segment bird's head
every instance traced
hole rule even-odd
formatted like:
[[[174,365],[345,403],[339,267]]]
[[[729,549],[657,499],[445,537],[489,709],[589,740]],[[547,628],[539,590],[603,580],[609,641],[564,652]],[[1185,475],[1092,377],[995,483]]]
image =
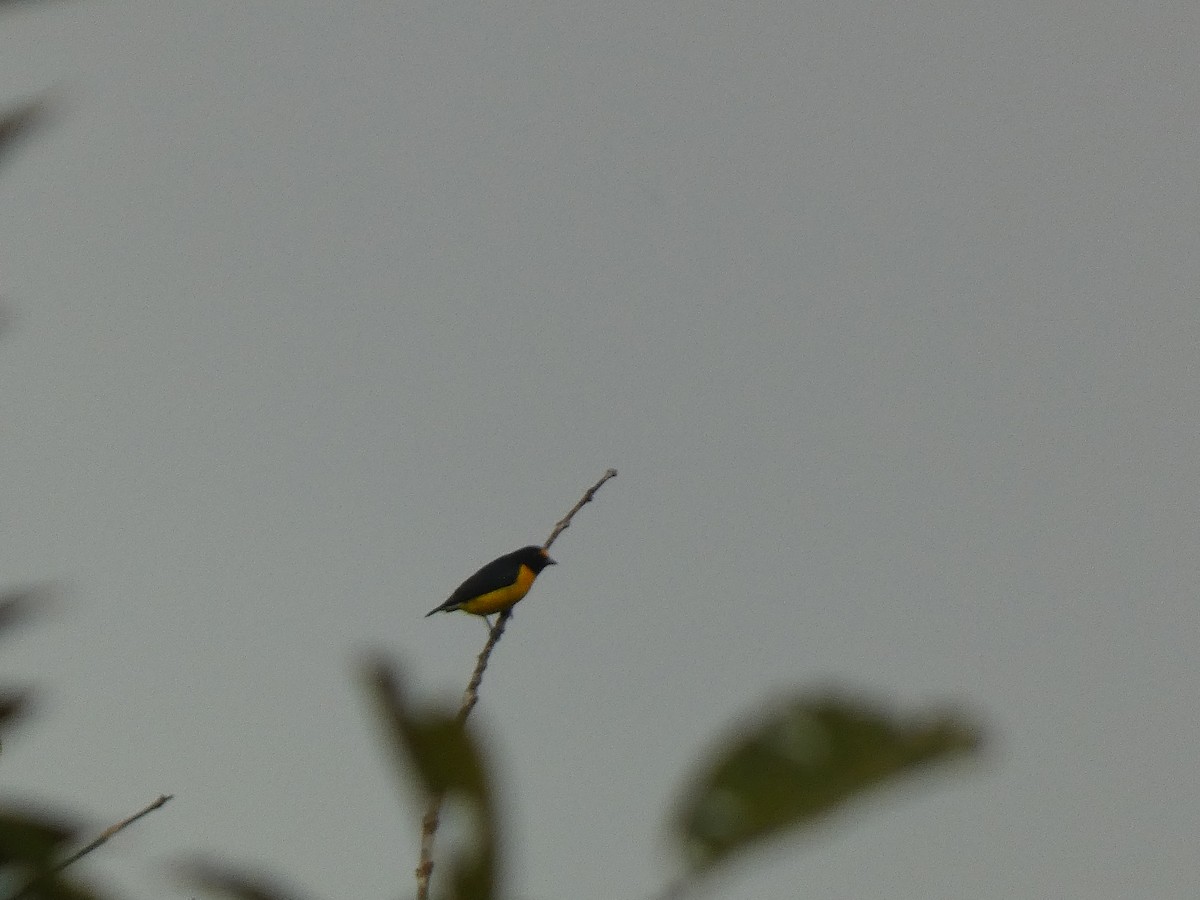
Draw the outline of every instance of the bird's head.
[[[536,573],[539,573],[548,566],[557,564],[555,560],[550,557],[548,553],[543,547],[532,545],[522,549],[523,558],[521,562]]]

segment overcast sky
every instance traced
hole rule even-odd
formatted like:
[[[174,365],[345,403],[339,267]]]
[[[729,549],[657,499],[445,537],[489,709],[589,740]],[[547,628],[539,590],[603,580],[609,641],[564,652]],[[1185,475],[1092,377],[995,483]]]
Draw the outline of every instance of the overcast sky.
[[[477,719],[492,741],[508,829],[508,895],[533,900],[643,900],[674,872],[662,821],[700,749],[753,706],[792,688],[838,685],[908,711],[948,700],[980,713],[994,738],[981,764],[878,797],[818,833],[756,855],[718,879],[714,897],[1115,900],[1194,897],[1200,885],[1198,455],[1200,427],[1200,15],[1193,0],[1173,2],[421,2],[112,2],[23,6],[0,16],[0,101],[50,96],[53,119],[0,169],[0,289],[11,320],[0,341],[0,586],[52,580],[61,592],[53,613],[4,644],[3,674],[42,686],[41,712],[3,748],[3,792],[51,799],[100,828],[167,792],[176,800],[91,857],[87,869],[140,900],[195,896],[162,880],[171,859],[205,850],[283,874],[318,897],[391,898],[412,892],[417,811],[397,793],[353,673],[356,655],[375,647],[401,660],[414,692],[456,702],[486,633],[468,616],[421,617],[488,558],[537,541],[609,465],[620,471],[554,547],[558,561],[520,606],[489,670]]]

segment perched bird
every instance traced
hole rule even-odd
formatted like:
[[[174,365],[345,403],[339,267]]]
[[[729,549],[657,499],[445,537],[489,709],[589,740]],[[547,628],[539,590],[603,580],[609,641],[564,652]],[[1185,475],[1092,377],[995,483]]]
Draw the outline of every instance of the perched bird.
[[[538,574],[547,566],[556,564],[543,547],[531,545],[502,556],[488,563],[462,583],[444,603],[427,613],[426,618],[438,612],[460,610],[483,617],[509,609],[527,594]]]

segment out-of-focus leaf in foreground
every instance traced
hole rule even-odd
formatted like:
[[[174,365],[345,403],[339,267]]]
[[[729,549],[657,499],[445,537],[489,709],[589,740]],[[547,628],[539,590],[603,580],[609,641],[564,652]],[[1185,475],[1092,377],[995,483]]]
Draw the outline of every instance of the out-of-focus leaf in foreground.
[[[863,701],[827,696],[798,696],[756,719],[756,724],[731,736],[715,753],[681,800],[674,830],[693,871],[706,869],[763,840],[817,822],[869,790],[917,772],[932,764],[975,752],[981,743],[978,728],[952,712],[915,718],[897,716]]]
[[[50,589],[44,586],[0,590],[0,634],[10,631],[16,626],[29,619],[48,603],[51,593]],[[29,711],[29,691],[5,685],[0,687],[0,740],[17,720]]]
[[[488,790],[478,752],[464,727],[452,711],[438,708],[412,709],[403,693],[397,669],[384,661],[374,660],[364,666],[365,680],[383,724],[388,745],[401,778],[414,780],[423,794],[460,793],[480,801],[485,800]]]
[[[273,881],[265,877],[234,870],[224,863],[197,860],[181,867],[181,874],[185,880],[210,893],[235,898],[239,900],[293,900],[294,895]]]
[[[61,850],[77,834],[74,826],[63,821],[11,808],[0,808],[0,852],[5,863],[17,861],[42,870],[51,868],[56,861]]]
[[[40,102],[32,102],[16,107],[7,108],[0,112],[0,161],[6,159],[10,151],[16,147],[20,141],[42,124],[46,115],[44,105]]]
[[[0,589],[0,631],[4,631],[29,620],[37,613],[51,605],[55,595],[55,591],[52,586],[43,584],[14,588]]]
[[[456,712],[440,707],[411,708],[404,694],[397,669],[382,660],[368,661],[363,668],[364,680],[383,724],[384,736],[401,780],[416,786],[423,806],[439,799],[443,808],[452,802],[468,812],[469,830],[456,853],[438,866],[446,873],[438,880],[449,888],[442,894],[456,900],[489,900],[494,896],[498,847],[492,788],[484,766],[482,750]]]
[[[5,806],[0,809],[0,868],[5,874],[5,883],[18,886],[9,896],[23,900],[98,900],[99,895],[77,883],[68,880],[59,867],[78,830],[71,824],[40,811],[29,811]]]

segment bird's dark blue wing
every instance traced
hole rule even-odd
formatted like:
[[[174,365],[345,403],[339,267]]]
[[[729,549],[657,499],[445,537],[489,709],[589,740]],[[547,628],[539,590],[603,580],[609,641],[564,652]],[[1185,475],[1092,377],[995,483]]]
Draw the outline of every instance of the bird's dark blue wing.
[[[471,599],[512,584],[517,580],[522,561],[521,552],[518,551],[498,558],[487,564],[463,582],[453,593],[443,606],[456,606]]]

